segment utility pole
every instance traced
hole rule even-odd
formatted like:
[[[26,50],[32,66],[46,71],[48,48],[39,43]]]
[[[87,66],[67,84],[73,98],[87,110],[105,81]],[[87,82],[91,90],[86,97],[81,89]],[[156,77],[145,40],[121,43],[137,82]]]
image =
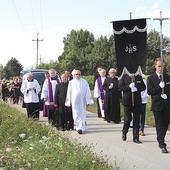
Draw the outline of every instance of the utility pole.
[[[36,40],[32,39],[32,41],[36,41],[37,43],[37,49],[36,62],[36,67],[38,67],[38,45],[39,41],[43,41],[43,39],[39,40],[38,37],[39,33],[37,33],[37,39]]]
[[[44,63],[43,62],[43,59],[41,54],[40,56],[40,64]]]
[[[162,33],[162,23],[164,20],[168,20],[170,18],[162,18],[162,11],[160,11],[160,18],[155,18],[152,20],[159,20],[160,22],[160,54],[161,62],[162,70],[161,74],[162,78],[162,81],[164,81],[163,74],[163,57],[162,50],[163,52],[162,47],[162,42],[163,38]],[[164,89],[162,89],[162,95],[164,93]]]

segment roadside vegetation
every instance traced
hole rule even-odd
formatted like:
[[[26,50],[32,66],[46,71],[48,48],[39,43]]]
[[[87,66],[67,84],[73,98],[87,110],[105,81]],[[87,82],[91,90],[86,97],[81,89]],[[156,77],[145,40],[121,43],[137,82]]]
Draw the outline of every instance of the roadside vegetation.
[[[75,141],[70,142],[69,139],[60,134],[60,133],[51,127],[37,121],[27,118],[27,116],[20,112],[16,109],[5,103],[0,102],[0,161],[0,169],[7,170],[54,170],[58,169],[63,170],[104,170],[119,169],[118,167],[114,168],[109,166],[104,160],[97,158],[97,156],[91,152],[91,148],[88,146],[83,146]]]

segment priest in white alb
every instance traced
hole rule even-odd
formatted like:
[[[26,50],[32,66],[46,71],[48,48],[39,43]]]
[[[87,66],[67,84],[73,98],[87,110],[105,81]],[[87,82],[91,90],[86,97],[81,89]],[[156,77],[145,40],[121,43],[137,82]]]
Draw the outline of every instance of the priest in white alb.
[[[75,70],[75,77],[73,80],[69,81],[69,83],[67,91],[66,100],[65,104],[67,107],[71,107],[73,115],[73,117],[77,132],[80,134],[81,134],[87,130],[86,113],[86,106],[88,105],[92,105],[94,102],[92,98],[88,82],[85,79],[81,78],[81,74],[80,70]]]
[[[100,110],[101,115],[101,117],[105,119],[104,107],[105,107],[104,105],[105,91],[103,88],[103,84],[106,78],[106,71],[105,69],[101,69],[99,72],[100,77],[95,80],[94,93],[94,98],[98,98],[99,104],[99,108],[97,109],[101,109],[97,111],[99,112],[97,113],[99,113]],[[99,115],[98,116],[99,118]]]
[[[56,86],[56,85],[60,83],[60,80],[56,74],[56,71],[54,69],[50,69],[49,72],[50,77],[46,78],[43,84],[41,96],[41,99],[43,99],[45,103],[47,110],[48,122],[52,124],[52,125],[57,127],[58,125],[58,118],[56,113],[55,115],[55,109],[56,109],[54,105],[54,97]]]
[[[39,110],[40,112],[39,103],[39,97],[38,95],[41,90],[41,88],[37,80],[35,79],[33,79],[33,77],[32,73],[27,73],[27,76],[23,82],[21,86],[21,92],[23,93],[24,97],[24,101],[26,105],[26,108],[28,117],[31,117],[39,119]]]

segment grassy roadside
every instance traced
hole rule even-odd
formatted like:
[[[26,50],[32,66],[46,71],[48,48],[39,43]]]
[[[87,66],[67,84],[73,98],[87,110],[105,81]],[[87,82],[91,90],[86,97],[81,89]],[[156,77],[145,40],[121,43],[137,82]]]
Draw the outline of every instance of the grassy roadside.
[[[37,121],[29,119],[25,115],[21,113],[16,109],[0,101],[0,165],[0,169],[7,170],[54,170],[58,169],[65,170],[100,170],[119,169],[111,167],[105,161],[98,159],[96,155],[92,154],[90,148],[86,146],[82,146],[78,143],[76,141],[72,143],[67,138],[61,137],[59,133],[52,128],[51,126],[47,126]]]

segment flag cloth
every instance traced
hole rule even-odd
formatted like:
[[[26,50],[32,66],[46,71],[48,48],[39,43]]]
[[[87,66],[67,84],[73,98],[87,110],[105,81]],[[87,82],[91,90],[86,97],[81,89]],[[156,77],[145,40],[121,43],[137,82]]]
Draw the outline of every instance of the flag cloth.
[[[113,21],[113,29],[115,41],[115,45],[117,64],[117,75],[119,76],[121,75],[124,68],[124,67],[131,73],[136,73],[138,69],[139,65],[140,66],[143,73],[145,73],[146,61],[146,40],[147,32],[146,19],[136,19],[132,20]]]

